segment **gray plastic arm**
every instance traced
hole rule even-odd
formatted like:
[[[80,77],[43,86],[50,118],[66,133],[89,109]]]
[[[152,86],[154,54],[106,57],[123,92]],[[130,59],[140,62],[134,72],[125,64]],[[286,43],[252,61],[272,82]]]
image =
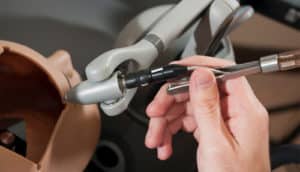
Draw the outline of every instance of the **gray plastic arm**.
[[[155,35],[160,38],[163,44],[163,49],[166,49],[174,39],[178,38],[193,21],[203,12],[212,1],[213,0],[183,0],[178,4],[164,17],[159,21],[156,25],[148,34],[151,35]]]
[[[158,52],[156,48],[153,44],[146,40],[142,40],[140,41],[134,45],[122,48],[114,49],[103,54],[98,57],[91,62],[86,68],[86,73],[88,80],[93,81],[100,81],[105,80],[111,76],[119,65],[127,61],[133,61],[138,65],[136,70],[143,69],[149,67],[157,56],[158,56]]]
[[[170,46],[171,42],[178,38],[200,15],[208,6],[212,0],[183,0],[173,8],[159,20],[146,36],[146,37],[135,44],[134,45],[122,48],[118,48],[107,52],[94,59],[86,68],[86,74],[89,82],[108,80],[103,83],[108,83],[109,79],[120,65],[127,61],[134,61],[136,65],[136,70],[148,68],[158,56],[161,51],[163,51]],[[105,111],[107,115],[113,116],[119,114],[125,110],[136,92],[136,89],[125,90],[121,92],[123,93],[123,96],[116,100],[101,103],[101,108]],[[115,94],[110,92],[105,88],[106,92],[101,94],[99,90],[103,90],[100,85],[97,85],[97,92],[98,96],[105,95],[113,95],[112,99],[116,98]],[[92,102],[91,99],[85,99],[83,95],[77,94],[87,102]],[[118,94],[118,98],[122,94]],[[113,91],[114,86],[111,90]]]
[[[154,35],[158,40],[140,40],[137,44],[127,47],[112,50],[105,53],[101,55],[91,62],[86,68],[86,73],[88,80],[95,81],[99,81],[104,80],[111,76],[111,75],[119,65],[126,61],[131,60],[135,61],[138,65],[138,69],[141,69],[149,67],[158,55],[159,51],[164,50],[169,47],[170,43],[181,35],[186,28],[192,24],[199,15],[205,10],[212,0],[182,0],[161,19],[147,35]],[[163,47],[158,47],[157,43],[158,43]]]

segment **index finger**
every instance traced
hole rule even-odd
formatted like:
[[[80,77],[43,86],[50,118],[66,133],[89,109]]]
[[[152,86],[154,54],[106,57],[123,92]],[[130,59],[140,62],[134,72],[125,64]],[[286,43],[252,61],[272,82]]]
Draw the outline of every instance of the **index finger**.
[[[179,61],[175,61],[172,63],[179,64],[187,66],[198,66],[215,67],[223,67],[233,65],[236,63],[226,60],[212,57],[204,56],[193,56],[191,57],[185,58]]]
[[[184,93],[175,95],[171,95],[167,93],[167,90],[168,84],[164,84],[160,89],[156,95],[153,100],[148,106],[146,110],[148,116],[151,117],[157,117],[165,115],[171,108],[174,104],[183,102],[184,101],[187,99],[188,99],[188,93]]]

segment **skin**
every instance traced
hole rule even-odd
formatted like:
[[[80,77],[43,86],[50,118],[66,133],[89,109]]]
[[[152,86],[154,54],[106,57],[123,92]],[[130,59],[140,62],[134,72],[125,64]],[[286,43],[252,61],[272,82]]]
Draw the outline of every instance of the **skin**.
[[[157,149],[157,157],[161,160],[167,160],[172,154],[172,136],[176,134],[180,129],[193,134],[198,143],[197,158],[198,171],[205,172],[235,172],[246,171],[265,172],[270,171],[268,131],[268,114],[266,110],[256,97],[253,92],[246,79],[242,77],[217,84],[216,80],[212,72],[205,68],[200,68],[192,73],[190,80],[190,88],[188,93],[184,93],[172,96],[167,94],[165,84],[159,91],[152,102],[147,106],[147,113],[150,119],[149,125],[145,140],[146,146],[151,149]],[[190,66],[195,65],[213,67],[219,67],[233,65],[232,63],[224,60],[214,58],[199,56],[195,56],[174,63]]]

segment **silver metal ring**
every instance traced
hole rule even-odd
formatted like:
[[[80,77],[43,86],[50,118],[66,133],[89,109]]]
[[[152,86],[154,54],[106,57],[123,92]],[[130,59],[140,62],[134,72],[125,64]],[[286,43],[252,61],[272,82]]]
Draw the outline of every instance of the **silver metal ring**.
[[[260,58],[260,64],[262,72],[265,73],[273,72],[278,71],[280,70],[278,62],[278,55],[269,55],[271,56],[267,56]]]

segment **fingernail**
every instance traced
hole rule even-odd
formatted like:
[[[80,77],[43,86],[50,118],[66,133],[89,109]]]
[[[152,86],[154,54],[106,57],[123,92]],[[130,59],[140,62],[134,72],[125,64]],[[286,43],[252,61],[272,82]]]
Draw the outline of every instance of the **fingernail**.
[[[148,140],[151,139],[152,135],[152,130],[149,129],[147,132],[146,137]]]
[[[151,131],[148,131],[145,138],[145,143],[146,147],[148,147],[150,149],[154,149],[155,147],[153,143],[152,136],[152,135]]]
[[[155,111],[154,113],[154,110],[153,106],[154,108],[153,103],[152,101],[147,107],[146,112],[149,116],[154,115]]]
[[[166,160],[167,159],[165,154],[166,153],[162,151],[164,150],[160,150],[158,147],[157,152],[157,158],[162,161]]]

